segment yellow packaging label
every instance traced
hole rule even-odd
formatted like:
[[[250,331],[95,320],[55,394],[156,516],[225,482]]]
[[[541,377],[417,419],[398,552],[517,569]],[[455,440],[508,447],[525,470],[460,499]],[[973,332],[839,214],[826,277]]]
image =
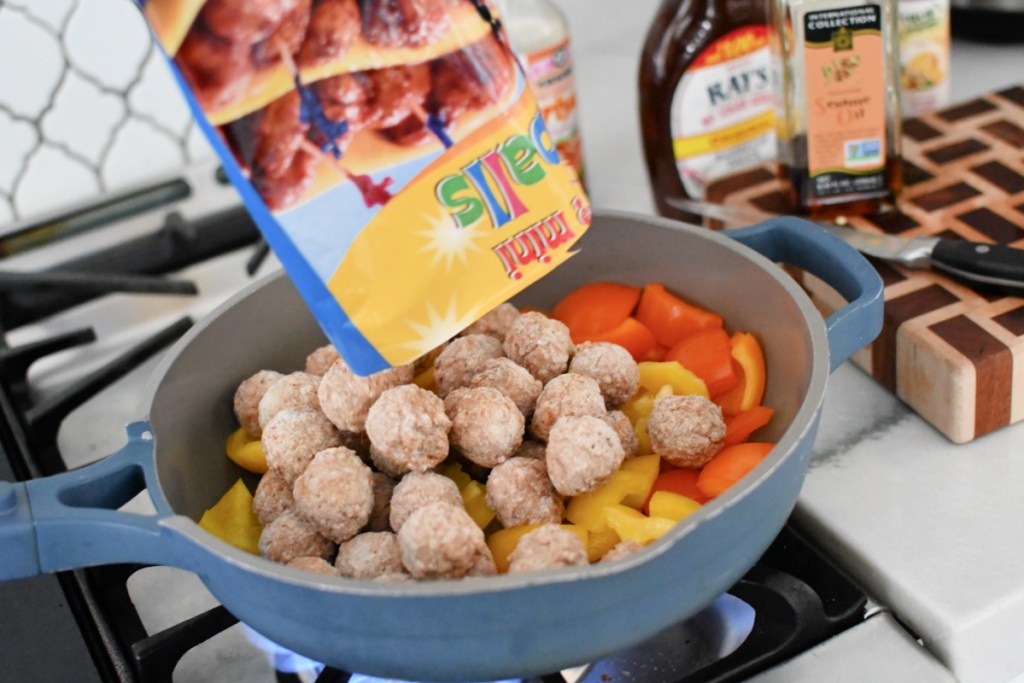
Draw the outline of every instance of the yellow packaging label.
[[[328,284],[331,292],[343,304],[351,320],[392,366],[407,362],[432,349],[507,298],[510,281],[516,281],[516,290],[533,282],[570,256],[570,245],[584,233],[590,221],[590,208],[573,171],[559,160],[533,99],[524,95],[505,115],[486,124],[410,182],[357,236]],[[547,207],[541,214],[533,207]]]

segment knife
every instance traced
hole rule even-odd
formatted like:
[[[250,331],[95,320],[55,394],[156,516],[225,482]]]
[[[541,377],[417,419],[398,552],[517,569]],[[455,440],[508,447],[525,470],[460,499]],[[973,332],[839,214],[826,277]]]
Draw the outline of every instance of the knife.
[[[931,269],[956,277],[969,283],[997,287],[1018,295],[1024,295],[1024,250],[1000,245],[927,236],[909,237],[865,232],[823,221],[812,221],[864,254],[897,263],[912,269]],[[671,198],[666,201],[677,208],[705,217],[729,223],[754,223],[776,217],[753,209],[715,204],[695,200]]]

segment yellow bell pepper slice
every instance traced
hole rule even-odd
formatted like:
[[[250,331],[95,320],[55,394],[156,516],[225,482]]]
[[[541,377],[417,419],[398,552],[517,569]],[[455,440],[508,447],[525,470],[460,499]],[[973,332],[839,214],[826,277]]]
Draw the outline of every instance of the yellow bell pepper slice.
[[[205,511],[199,522],[200,527],[224,541],[253,554],[259,554],[258,546],[262,528],[257,517],[252,508],[253,497],[240,478],[214,506]]]
[[[661,362],[646,361],[638,363],[640,375],[640,386],[652,394],[657,392],[665,385],[671,386],[674,395],[700,395],[708,398],[709,394],[706,384],[699,377],[676,361],[665,361]]]
[[[573,497],[566,507],[565,517],[571,522],[596,532],[604,531],[607,527],[603,512],[603,508],[609,505],[621,503],[630,494],[646,496],[653,483],[648,483],[646,473],[621,468],[611,476],[608,481],[596,489]]]
[[[588,545],[588,557],[590,562],[595,562],[599,560],[616,545],[621,541],[617,533],[610,528],[606,528],[602,531],[590,531]]]
[[[645,416],[638,419],[634,426],[634,431],[638,440],[638,453],[642,455],[647,455],[653,453],[653,448],[647,430],[647,424],[650,416]]]
[[[461,492],[464,489],[473,481],[471,477],[463,471],[461,464],[453,460],[448,460],[436,469],[438,473],[454,481]]]
[[[649,454],[626,459],[620,467],[620,471],[635,472],[643,478],[634,482],[634,487],[620,502],[625,505],[639,510],[650,494],[651,489],[660,472],[660,456],[656,454]]]
[[[676,524],[674,520],[661,517],[647,517],[640,512],[624,505],[609,505],[604,508],[603,512],[608,526],[612,529],[624,540],[632,540],[645,545],[659,538],[670,530]]]
[[[651,497],[649,507],[651,517],[664,517],[678,522],[701,508],[701,504],[691,498],[668,491],[656,491]]]
[[[228,437],[225,447],[226,454],[235,463],[248,471],[261,474],[266,472],[268,468],[265,454],[260,440],[251,438],[244,428],[239,428]]]
[[[621,409],[634,426],[640,418],[649,417],[653,409],[653,397],[649,394],[641,392],[624,405]]]
[[[491,509],[486,500],[486,491],[484,485],[472,479],[466,486],[461,489],[461,493],[464,505],[470,516],[481,529],[485,529],[496,516],[495,510]]]
[[[436,380],[434,367],[430,366],[414,377],[413,383],[421,388],[428,390],[436,394],[440,393]]]
[[[538,528],[540,525],[521,525],[500,530],[490,535],[487,539],[487,544],[492,553],[497,568],[500,574],[508,571],[508,558],[521,538],[526,534]],[[561,527],[574,533],[578,536],[585,547],[589,546],[587,529],[576,525],[562,524]]]

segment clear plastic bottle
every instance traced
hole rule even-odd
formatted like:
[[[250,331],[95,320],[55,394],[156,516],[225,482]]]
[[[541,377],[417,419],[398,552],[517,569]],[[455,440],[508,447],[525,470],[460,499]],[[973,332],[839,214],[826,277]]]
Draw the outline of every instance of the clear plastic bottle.
[[[503,24],[515,51],[519,56],[544,117],[549,132],[562,158],[572,164],[582,179],[584,172],[578,123],[576,93],[573,78],[573,68],[567,20],[559,8],[549,0],[498,0],[497,4]]]

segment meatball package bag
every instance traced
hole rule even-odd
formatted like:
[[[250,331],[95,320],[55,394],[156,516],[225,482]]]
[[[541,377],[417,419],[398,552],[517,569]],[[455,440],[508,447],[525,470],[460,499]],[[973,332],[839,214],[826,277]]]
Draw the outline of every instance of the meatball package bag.
[[[590,221],[589,202],[572,168],[561,160],[496,18],[483,0],[137,0],[196,117],[259,228],[329,338],[356,374],[367,374],[412,361],[432,349],[566,260]]]

